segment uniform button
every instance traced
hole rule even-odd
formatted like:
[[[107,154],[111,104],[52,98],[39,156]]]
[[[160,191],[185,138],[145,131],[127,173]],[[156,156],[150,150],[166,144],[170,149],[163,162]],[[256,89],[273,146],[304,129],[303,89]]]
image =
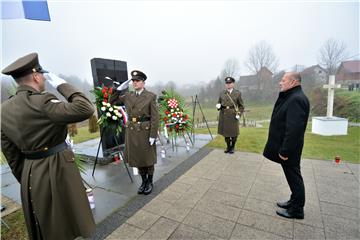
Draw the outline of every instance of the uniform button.
[[[30,174],[30,177],[32,177],[32,174]]]
[[[29,190],[31,190],[31,187],[29,187]]]
[[[35,211],[33,211],[33,214],[35,214]]]

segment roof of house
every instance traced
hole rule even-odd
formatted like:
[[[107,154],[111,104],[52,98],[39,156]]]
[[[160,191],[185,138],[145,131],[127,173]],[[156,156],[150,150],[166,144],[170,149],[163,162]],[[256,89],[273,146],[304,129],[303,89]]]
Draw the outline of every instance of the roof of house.
[[[346,61],[342,62],[340,66],[338,71],[342,68],[344,68],[347,72],[352,73],[360,73],[360,60],[352,60],[350,61]]]
[[[322,67],[317,64],[318,65],[313,65],[309,67],[304,69],[301,73],[304,74],[308,74],[313,73],[313,71],[317,68],[321,68],[319,69],[324,70]]]

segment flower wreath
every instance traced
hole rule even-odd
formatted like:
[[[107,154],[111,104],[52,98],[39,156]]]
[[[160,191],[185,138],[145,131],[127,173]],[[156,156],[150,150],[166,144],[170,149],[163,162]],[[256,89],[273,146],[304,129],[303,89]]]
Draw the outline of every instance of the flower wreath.
[[[111,127],[116,127],[116,132],[117,134],[121,132],[127,121],[127,115],[123,107],[121,106],[112,105],[109,103],[111,96],[113,92],[113,87],[102,86],[104,87],[97,87],[91,91],[95,96],[95,103],[97,108],[101,114],[97,122],[102,128]]]
[[[188,111],[185,106],[183,98],[178,94],[174,91],[170,90],[164,90],[159,98],[160,108],[159,106],[160,116],[160,125],[165,126],[168,132],[172,133],[176,135],[185,131],[190,131],[192,125],[191,120],[189,116]]]

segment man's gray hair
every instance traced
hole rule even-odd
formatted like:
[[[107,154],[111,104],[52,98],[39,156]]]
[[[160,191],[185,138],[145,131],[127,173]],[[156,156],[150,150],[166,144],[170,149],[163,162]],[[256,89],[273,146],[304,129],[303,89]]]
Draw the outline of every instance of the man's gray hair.
[[[291,72],[290,74],[290,78],[293,80],[295,80],[299,82],[301,82],[301,77],[300,73],[296,72]]]

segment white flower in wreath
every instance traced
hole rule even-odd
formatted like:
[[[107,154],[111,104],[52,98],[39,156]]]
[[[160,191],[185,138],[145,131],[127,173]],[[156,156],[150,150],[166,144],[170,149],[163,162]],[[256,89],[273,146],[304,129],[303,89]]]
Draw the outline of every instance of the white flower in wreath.
[[[111,117],[111,113],[109,112],[107,112],[106,115],[107,117]]]
[[[174,112],[174,109],[171,109],[171,112]]]
[[[116,112],[117,117],[121,118],[122,116],[122,114],[118,112],[117,114]]]
[[[113,110],[113,108],[111,106],[109,109],[109,112],[112,112]]]
[[[104,111],[102,112],[106,111],[106,107],[101,107],[101,111]]]
[[[107,103],[106,106],[109,107],[111,106],[110,103]]]
[[[168,114],[168,117],[171,117],[171,114]]]
[[[112,116],[113,121],[114,120],[117,120],[117,116]]]
[[[177,111],[179,111],[179,108],[176,108]]]
[[[107,103],[103,101],[102,104],[104,106],[108,105],[107,104]]]

